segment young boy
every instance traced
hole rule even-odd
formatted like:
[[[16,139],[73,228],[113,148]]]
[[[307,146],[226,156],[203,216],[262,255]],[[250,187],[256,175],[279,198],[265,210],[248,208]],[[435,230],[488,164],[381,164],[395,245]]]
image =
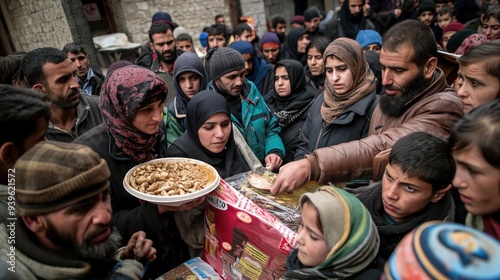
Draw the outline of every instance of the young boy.
[[[424,132],[416,132],[403,137],[395,143],[389,157],[389,162],[386,168],[384,176],[381,182],[376,183],[358,197],[369,211],[377,227],[380,237],[380,247],[378,255],[381,259],[386,260],[404,236],[417,226],[427,221],[436,220],[452,221],[454,217],[454,206],[451,195],[447,192],[450,190],[455,171],[455,165],[445,140]]]
[[[456,18],[455,18],[453,9],[448,7],[445,7],[437,11],[437,23],[439,28],[443,30],[447,25],[451,23],[456,22]]]

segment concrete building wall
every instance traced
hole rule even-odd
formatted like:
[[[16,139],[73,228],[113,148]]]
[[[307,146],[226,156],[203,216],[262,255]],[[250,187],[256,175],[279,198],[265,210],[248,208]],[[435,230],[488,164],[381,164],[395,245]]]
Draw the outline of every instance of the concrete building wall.
[[[72,36],[65,13],[60,0],[46,0],[42,1],[22,0],[5,0],[5,6],[8,12],[11,30],[9,30],[15,47],[17,51],[30,51],[36,48],[43,47],[53,47],[61,49],[65,44],[72,41]]]

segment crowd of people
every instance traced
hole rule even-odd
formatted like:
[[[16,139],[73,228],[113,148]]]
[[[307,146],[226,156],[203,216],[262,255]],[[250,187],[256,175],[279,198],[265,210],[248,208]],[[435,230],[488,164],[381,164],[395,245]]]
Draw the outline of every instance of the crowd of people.
[[[498,142],[500,129],[500,7],[497,0],[478,0],[471,6],[463,0],[384,1],[345,0],[337,10],[326,13],[313,6],[288,21],[280,16],[273,18],[267,32],[259,39],[253,21],[245,16],[231,30],[220,14],[199,36],[202,47],[196,49],[192,37],[165,12],[154,13],[142,55],[135,62],[117,61],[102,76],[100,69],[90,69],[87,52],[79,43],[70,42],[61,49],[46,47],[0,57],[0,126],[4,133],[0,137],[0,227],[1,277],[24,279],[153,279],[187,260],[200,255],[204,242],[204,211],[206,203],[203,197],[176,207],[146,203],[129,194],[123,187],[123,177],[134,166],[160,157],[187,157],[210,163],[224,179],[262,166],[279,174],[269,192],[274,195],[299,189],[309,180],[318,181],[322,187],[299,198],[302,220],[297,237],[297,247],[289,254],[283,279],[381,279],[418,279],[422,277],[468,277],[492,279],[500,276],[497,264],[500,253],[500,153]],[[15,250],[15,274],[9,261]],[[15,230],[15,243],[10,243],[13,226]],[[443,250],[451,257],[437,257]],[[328,185],[341,183],[345,188]]]

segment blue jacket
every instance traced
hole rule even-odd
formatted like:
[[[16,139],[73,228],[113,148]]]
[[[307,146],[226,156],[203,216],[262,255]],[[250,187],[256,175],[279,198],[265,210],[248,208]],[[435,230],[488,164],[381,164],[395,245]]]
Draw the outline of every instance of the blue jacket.
[[[242,134],[250,147],[258,159],[262,162],[264,162],[265,157],[271,153],[275,153],[284,158],[285,152],[283,143],[279,135],[280,129],[276,117],[274,117],[268,108],[264,99],[254,84],[245,78],[245,82],[242,92],[243,97],[242,108],[242,115],[243,124],[239,122],[235,116],[231,115],[232,121]],[[208,85],[208,89],[219,92],[212,80]]]

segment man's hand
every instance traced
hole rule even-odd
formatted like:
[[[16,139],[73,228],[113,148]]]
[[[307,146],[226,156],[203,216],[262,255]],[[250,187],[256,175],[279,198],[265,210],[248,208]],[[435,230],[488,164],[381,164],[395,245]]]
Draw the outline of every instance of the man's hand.
[[[139,231],[134,233],[130,239],[124,251],[122,252],[121,259],[134,259],[142,263],[151,262],[156,259],[156,254],[157,250],[153,247],[152,248],[153,242],[149,239],[145,239],[146,235],[144,231]]]
[[[266,168],[272,171],[276,170],[281,166],[282,162],[282,160],[280,156],[276,154],[272,154],[272,153],[265,157],[265,160]]]
[[[166,212],[182,211],[186,211],[191,209],[202,203],[205,199],[204,195],[201,197],[196,199],[192,201],[187,202],[178,206],[157,205],[159,214],[162,214]]]
[[[310,171],[311,167],[307,159],[302,159],[297,161],[291,162],[287,164],[280,168],[277,178],[270,191],[273,194],[278,194],[284,192],[292,192],[303,186],[309,178]]]

